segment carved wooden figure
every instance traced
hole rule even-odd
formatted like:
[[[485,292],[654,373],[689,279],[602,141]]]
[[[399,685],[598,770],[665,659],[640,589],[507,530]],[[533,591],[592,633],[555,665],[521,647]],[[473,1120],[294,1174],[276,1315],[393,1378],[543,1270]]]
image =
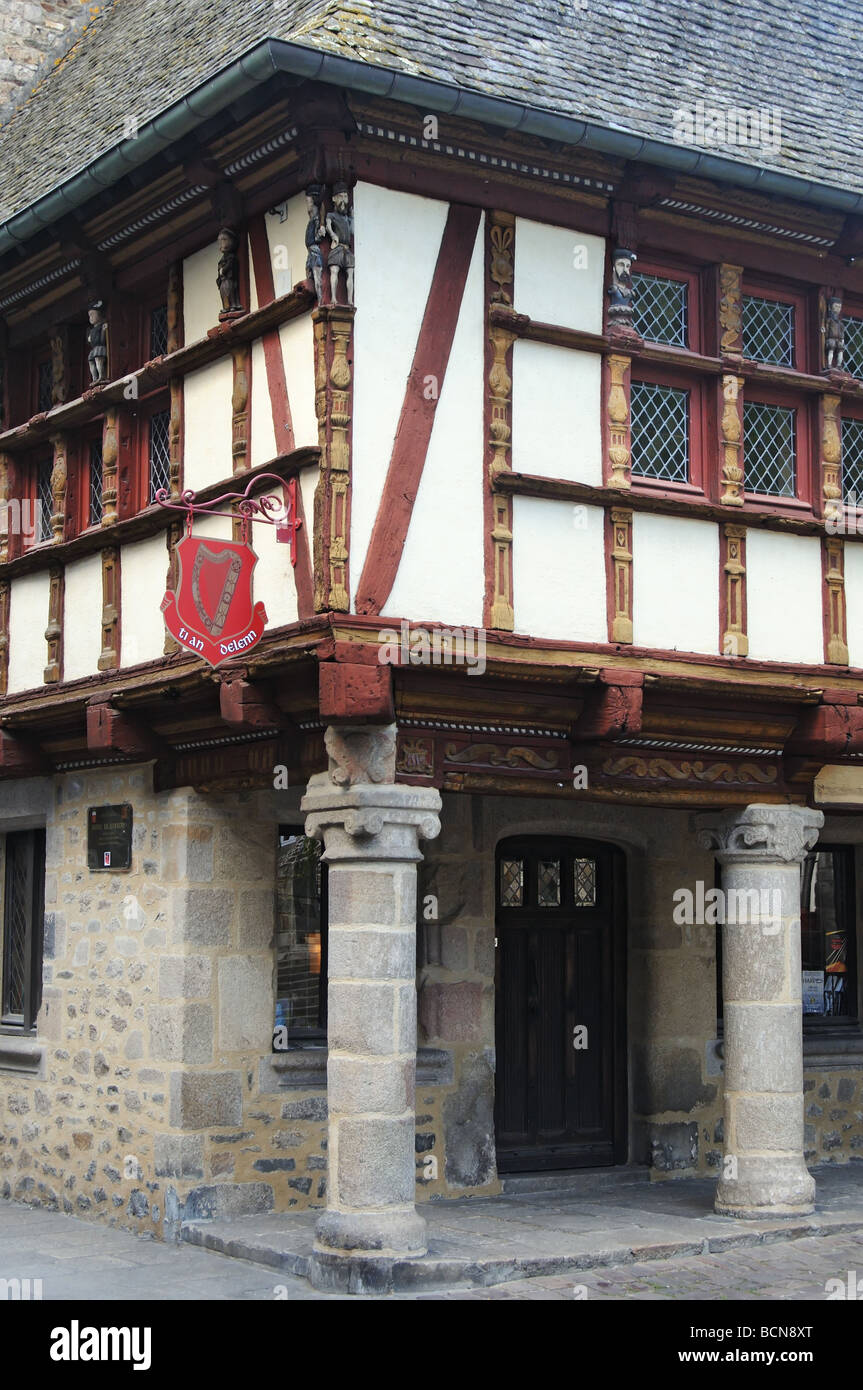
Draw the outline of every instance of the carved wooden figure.
[[[346,304],[353,304],[355,259],[353,250],[354,234],[354,221],[349,209],[349,191],[346,184],[336,183],[333,189],[333,208],[326,216],[326,228],[331,244],[328,258],[331,298],[333,304],[338,303],[338,283],[340,270],[344,270],[346,286]]]
[[[104,302],[99,299],[88,306],[88,317],[90,326],[87,333],[88,351],[88,362],[92,384],[98,384],[108,379],[108,360],[107,327]]]
[[[238,248],[239,242],[238,235],[232,228],[224,227],[220,231],[218,237],[219,258],[217,274],[217,284],[222,302],[221,317],[243,312],[243,308],[240,298],[240,282]]]
[[[305,244],[307,249],[306,268],[306,276],[312,281],[318,305],[322,299],[323,258],[319,243],[327,233],[321,223],[321,208],[324,190],[318,185],[310,185],[306,191],[306,200],[308,220],[305,236]]]
[[[632,329],[633,323],[634,287],[631,272],[632,264],[637,258],[634,252],[623,247],[619,247],[614,250],[612,261],[612,282],[607,291],[609,298],[608,320],[610,326]]]

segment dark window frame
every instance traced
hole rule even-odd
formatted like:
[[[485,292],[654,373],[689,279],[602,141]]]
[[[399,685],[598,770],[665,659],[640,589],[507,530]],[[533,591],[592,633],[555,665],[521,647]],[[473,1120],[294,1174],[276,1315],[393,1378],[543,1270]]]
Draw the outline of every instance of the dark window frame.
[[[326,863],[320,859],[319,909],[321,944],[321,956],[319,977],[318,1024],[312,1028],[288,1027],[288,1051],[327,1047],[328,1042],[327,1019],[328,985],[328,876]],[[277,828],[277,847],[282,838],[299,836],[305,838],[306,834],[303,824],[279,824]],[[282,1050],[277,1051],[273,1048],[273,1055],[279,1055]],[[276,927],[278,932],[278,912]]]
[[[4,876],[2,966],[2,999],[0,1003],[0,1026],[22,1032],[34,1033],[42,995],[42,966],[44,935],[45,828],[7,832],[4,847]],[[11,925],[13,854],[22,853],[25,858],[25,909],[27,913],[23,954],[25,968],[22,1010],[20,1014],[10,1008],[12,929]]]

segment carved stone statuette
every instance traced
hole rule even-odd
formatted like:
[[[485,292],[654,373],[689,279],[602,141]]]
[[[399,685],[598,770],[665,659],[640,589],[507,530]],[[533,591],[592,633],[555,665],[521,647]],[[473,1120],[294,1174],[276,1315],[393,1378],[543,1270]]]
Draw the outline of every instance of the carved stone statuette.
[[[321,208],[323,197],[323,188],[319,185],[310,185],[306,190],[306,201],[308,220],[305,236],[305,244],[307,249],[306,274],[313,284],[317,302],[321,304],[322,294],[322,281],[323,259],[319,243],[327,233],[321,221]]]
[[[608,289],[609,302],[608,317],[609,325],[629,329],[633,328],[634,287],[631,272],[632,264],[637,258],[634,252],[621,246],[613,251],[612,266],[612,283]]]
[[[104,301],[98,300],[88,306],[88,317],[90,326],[87,333],[89,369],[92,383],[101,383],[107,379],[108,369],[107,325],[104,310]]]
[[[330,280],[331,300],[334,304],[338,302],[338,283],[340,270],[344,270],[346,285],[346,304],[353,304],[355,259],[353,250],[354,234],[354,221],[349,209],[349,189],[345,183],[336,183],[333,188],[333,207],[326,217],[326,230],[331,242],[328,260]]]
[[[243,306],[240,300],[239,279],[238,234],[231,228],[223,227],[218,234],[219,257],[217,275],[217,284],[222,302],[220,318],[243,312]]]
[[[830,296],[826,302],[826,313],[823,327],[824,341],[824,361],[826,370],[837,369],[842,371],[844,355],[844,325],[842,321],[842,299],[837,296]]]

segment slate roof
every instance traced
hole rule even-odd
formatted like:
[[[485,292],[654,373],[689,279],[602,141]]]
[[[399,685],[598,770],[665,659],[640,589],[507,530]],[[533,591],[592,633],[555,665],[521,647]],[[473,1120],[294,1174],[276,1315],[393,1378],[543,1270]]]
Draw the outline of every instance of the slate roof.
[[[30,205],[122,140],[125,117],[132,115],[142,125],[268,36],[419,75],[672,144],[674,110],[700,100],[707,105],[780,108],[781,147],[716,147],[712,153],[863,194],[863,63],[859,55],[859,8],[837,0],[800,0],[790,11],[786,0],[421,0],[222,0],[214,6],[197,0],[110,0],[0,132],[0,221]]]

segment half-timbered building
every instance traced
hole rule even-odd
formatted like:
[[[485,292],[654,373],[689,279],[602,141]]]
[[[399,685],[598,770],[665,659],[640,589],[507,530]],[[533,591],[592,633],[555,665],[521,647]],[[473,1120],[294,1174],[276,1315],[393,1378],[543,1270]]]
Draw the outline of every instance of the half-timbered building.
[[[863,1158],[862,920],[863,850],[863,183],[853,155],[861,85],[853,17],[832,0],[802,0],[816,39],[766,28],[751,1],[571,7],[545,1],[417,9],[398,0],[240,0],[211,9],[188,0],[114,0],[86,17],[19,89],[0,133],[0,504],[0,819],[3,950],[0,1031],[0,1192],[5,1196],[172,1237],[191,1219],[318,1207],[318,1281],[337,1282],[353,1261],[422,1253],[427,1200],[499,1193],[531,1174],[617,1166],[663,1179],[715,1174],[718,1210],[742,1216],[810,1212],[818,1191],[809,1167]],[[225,628],[249,543],[257,559],[247,597],[266,612],[264,635]],[[189,593],[211,640],[189,636]],[[180,550],[185,537],[199,542],[193,575]]]

